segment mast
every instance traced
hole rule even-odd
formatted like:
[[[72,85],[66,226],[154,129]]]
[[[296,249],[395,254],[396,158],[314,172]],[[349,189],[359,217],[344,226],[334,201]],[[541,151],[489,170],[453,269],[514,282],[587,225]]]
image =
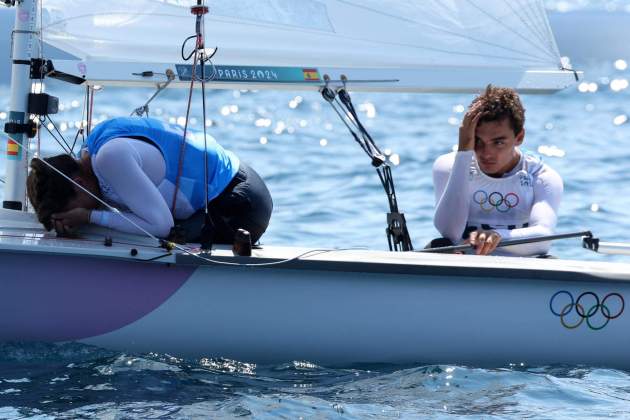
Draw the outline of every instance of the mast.
[[[30,72],[37,32],[37,0],[17,0],[14,28],[12,35],[12,60],[11,95],[8,121],[4,128],[8,136],[6,158],[6,183],[4,187],[4,199],[2,207],[6,209],[21,210],[25,209],[25,188],[28,160],[27,154],[28,146],[28,133],[33,130],[33,125],[29,124],[28,103],[28,95],[31,90],[31,83]]]

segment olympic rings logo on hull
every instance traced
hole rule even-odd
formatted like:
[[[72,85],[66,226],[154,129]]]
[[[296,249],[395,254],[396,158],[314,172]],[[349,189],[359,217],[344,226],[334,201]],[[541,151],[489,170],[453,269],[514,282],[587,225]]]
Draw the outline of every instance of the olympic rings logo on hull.
[[[551,298],[549,305],[551,312],[556,316],[560,318],[560,322],[566,329],[576,329],[585,322],[591,330],[601,330],[612,320],[620,317],[624,311],[625,307],[625,301],[623,297],[620,293],[613,292],[606,295],[601,300],[597,294],[589,291],[581,294],[575,299],[570,292],[564,290],[556,292]]]
[[[477,190],[473,195],[473,201],[480,206],[481,209],[486,212],[490,212],[494,209],[499,212],[506,213],[519,204],[520,200],[519,196],[513,192],[507,193],[505,196],[500,192],[495,191],[489,194],[483,190]]]

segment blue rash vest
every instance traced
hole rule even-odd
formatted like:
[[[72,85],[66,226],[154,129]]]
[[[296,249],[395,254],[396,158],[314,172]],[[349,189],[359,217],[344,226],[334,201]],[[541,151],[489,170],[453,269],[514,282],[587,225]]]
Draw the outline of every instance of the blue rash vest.
[[[183,128],[177,125],[168,124],[155,119],[134,117],[121,117],[107,120],[97,125],[92,131],[87,139],[86,144],[90,156],[96,155],[102,146],[112,139],[122,137],[138,137],[148,140],[158,148],[164,157],[166,165],[166,180],[175,185],[179,169],[179,156],[184,132]],[[180,177],[179,190],[187,199],[195,211],[205,207],[204,180],[204,160],[205,146],[202,132],[195,131],[188,129],[181,176]],[[207,197],[209,201],[219,195],[227,186],[238,172],[240,162],[238,157],[218,144],[215,139],[207,135],[207,154],[208,172]]]

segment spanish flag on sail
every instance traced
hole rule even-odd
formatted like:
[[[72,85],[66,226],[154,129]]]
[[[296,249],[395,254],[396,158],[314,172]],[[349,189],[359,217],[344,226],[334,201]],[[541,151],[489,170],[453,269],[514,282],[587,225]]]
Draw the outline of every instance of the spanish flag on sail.
[[[10,157],[18,157],[20,153],[19,145],[13,140],[12,139],[8,139],[7,148],[7,156]]]
[[[310,68],[308,69],[303,69],[304,80],[307,81],[319,81],[320,77],[319,73],[317,69]]]

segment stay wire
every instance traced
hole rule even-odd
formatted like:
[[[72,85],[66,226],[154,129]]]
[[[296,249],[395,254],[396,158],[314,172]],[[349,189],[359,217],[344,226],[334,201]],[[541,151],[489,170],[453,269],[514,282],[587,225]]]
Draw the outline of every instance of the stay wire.
[[[205,41],[203,33],[198,41],[200,45],[198,45],[202,50],[200,55],[201,77],[202,114],[202,120],[204,140],[204,204],[205,214],[207,217],[209,212],[208,207],[208,157],[207,134],[206,120],[207,114],[206,108],[205,73],[205,53],[203,49]]]
[[[82,136],[82,146],[85,145],[85,130],[87,129],[87,125],[90,123],[88,119],[89,117],[89,91],[86,87],[86,89],[84,97],[83,104],[82,116],[84,116],[84,120],[87,124],[83,127]]]
[[[175,184],[175,188],[173,196],[171,211],[175,216],[175,212],[177,200],[177,195],[179,190],[180,182],[183,170],[184,158],[186,143],[186,139],[188,127],[193,91],[194,87],[196,67],[197,55],[197,49],[195,49],[192,70],[188,99],[182,143],[180,146],[180,150],[178,162],[178,171]]]
[[[68,151],[67,153],[71,153],[70,145],[69,144],[66,140],[63,135],[58,128],[54,121],[48,116],[46,116],[46,118],[53,126],[53,127],[57,133],[61,138],[64,144],[65,144]]]
[[[368,155],[372,159],[383,156],[383,154],[361,122],[359,117],[349,95],[345,89],[340,89],[334,97],[333,101],[329,101],[328,101],[350,131],[357,142],[361,145],[363,149]],[[361,135],[363,141],[359,140],[354,129],[352,129],[341,114],[345,114],[346,118],[352,122]],[[334,100],[343,111],[343,113],[335,107],[333,102]],[[387,165],[386,162],[382,162],[381,165]]]
[[[182,45],[181,53],[184,61],[188,61],[193,56],[193,61],[191,73],[191,78],[188,98],[183,137],[182,142],[180,146],[180,150],[178,162],[178,169],[172,203],[171,210],[174,218],[176,207],[177,199],[183,168],[185,153],[187,133],[189,121],[193,90],[195,81],[197,61],[198,61],[199,48],[202,42],[202,38],[201,25],[202,21],[201,17],[197,15],[195,27],[196,31],[195,35],[187,37]],[[192,53],[187,56],[184,53],[185,46],[192,38],[196,38],[195,47]],[[202,73],[204,65],[202,61]],[[205,118],[203,122],[205,129]]]
[[[386,178],[386,176],[382,173],[381,168],[377,168],[377,173],[388,198],[388,202],[390,209],[393,207],[393,202],[391,196],[390,188],[390,184]]]
[[[365,128],[361,123],[357,113],[353,106],[349,95],[345,89],[336,92],[330,88],[325,87],[321,94],[331,106],[348,129],[354,139],[361,147],[368,156],[374,162],[376,158],[384,156]],[[356,129],[355,131],[346,120],[349,120]],[[338,97],[343,95],[341,102]]]
[[[72,144],[71,149],[72,154],[74,154],[74,149],[77,143],[80,134],[81,135],[83,139],[84,128],[85,129],[84,125],[85,117],[85,99],[84,101],[84,105],[82,108],[81,120],[80,125],[78,128]]]
[[[367,131],[360,122],[356,113],[353,114],[354,108],[350,100],[350,107],[344,106],[345,102],[342,102],[337,99],[336,93],[333,100],[327,100],[330,104],[349,131],[353,138],[361,147],[369,158],[374,162],[375,158],[382,156],[382,154]],[[356,130],[351,127],[345,119],[349,119],[356,128]],[[379,176],[384,187],[386,186],[379,171]],[[383,162],[377,167],[377,173],[379,167],[387,163]],[[343,112],[338,109],[338,107],[343,110]],[[356,134],[358,130],[360,134]]]
[[[87,135],[89,136],[91,132],[94,104],[94,97],[95,91],[93,87],[88,85],[87,89],[88,97],[89,97],[87,113],[87,122],[88,120],[87,129]]]
[[[346,120],[348,116],[341,112],[333,102],[329,102],[331,106],[336,113],[347,128],[355,141],[357,142],[367,155],[371,158],[371,154],[365,143],[359,137],[353,128],[348,124]]]
[[[85,141],[84,133],[85,127],[84,121],[87,122],[86,119],[87,97],[87,92],[84,98],[82,109],[81,120],[81,125],[77,131],[77,133],[74,138],[71,150],[73,154],[74,153],[74,149],[76,145],[79,135],[81,135],[82,139],[82,144],[81,148],[84,145]]]
[[[387,196],[389,205],[392,212],[398,212],[397,202],[395,188],[390,166],[386,164],[381,168],[377,168],[377,172]]]
[[[205,77],[205,65],[206,61],[205,46],[205,18],[201,20],[201,47],[203,48],[200,61],[202,78],[201,76],[202,98],[202,122],[204,138],[204,189],[205,197],[204,201],[205,205],[205,214],[207,219],[208,213],[208,163],[207,132],[206,120],[207,116],[206,106]],[[213,57],[217,50],[215,50],[208,59],[208,60]],[[205,6],[205,0],[203,2]]]
[[[363,148],[369,156],[370,158],[374,158],[374,151],[372,146],[369,141],[366,140],[365,135],[358,122],[355,114],[346,107],[344,106],[343,102],[339,101],[338,94],[335,98],[335,101],[339,107],[343,110],[343,114],[345,114],[347,119],[354,125],[359,132],[363,141],[359,141],[361,142]]]
[[[362,124],[350,97],[345,88],[340,89],[336,92],[326,86],[322,91],[322,95],[326,101],[328,101],[350,131],[353,137],[361,146],[366,153],[372,160],[373,167],[375,166],[377,174],[386,194],[390,211],[388,215],[388,228],[386,229],[388,241],[391,250],[397,250],[402,246],[401,250],[412,250],[413,248],[404,219],[404,215],[400,214],[398,207],[393,177],[389,164],[385,161],[382,153],[377,146],[369,133]],[[361,142],[355,132],[344,119],[341,112],[337,110],[335,103],[344,110],[343,114],[349,119],[360,133],[362,138]],[[398,230],[398,234],[394,233]]]
[[[81,126],[77,131],[72,144],[71,149],[71,153],[74,154],[74,149],[76,145],[79,135],[81,135],[83,132],[83,127]]]
[[[50,121],[54,128],[54,125],[50,119],[46,117],[45,119],[41,120],[41,124],[40,125],[44,127],[48,132],[51,136],[64,151],[66,153],[70,153],[69,149],[68,151],[69,146],[64,142],[60,141],[56,136],[48,127],[46,123],[46,121]]]
[[[363,138],[369,146],[372,151],[377,153],[382,156],[383,154],[376,144],[371,136],[365,127],[363,126],[351,100],[349,93],[344,89],[338,92],[339,103],[340,101],[352,116],[355,124],[361,133]]]

